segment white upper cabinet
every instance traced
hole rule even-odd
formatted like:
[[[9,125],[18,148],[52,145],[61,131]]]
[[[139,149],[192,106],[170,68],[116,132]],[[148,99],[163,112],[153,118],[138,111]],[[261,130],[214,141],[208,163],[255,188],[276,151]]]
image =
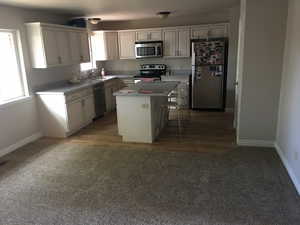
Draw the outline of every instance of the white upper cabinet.
[[[178,54],[177,52],[178,57],[190,57],[190,29],[188,28],[181,28],[183,29],[178,29]]]
[[[87,32],[81,32],[79,33],[80,37],[80,62],[83,63],[90,62],[90,56],[89,41],[89,37]]]
[[[74,64],[82,62],[90,62],[89,45],[89,40],[87,30],[82,28],[77,28],[66,26],[50,24],[40,23],[27,23],[27,32],[33,68],[45,68],[66,65]]]
[[[94,31],[91,37],[91,46],[93,58],[95,60],[101,61],[118,59],[119,58],[118,45],[118,34],[119,33],[111,31],[113,32],[107,31],[109,32],[103,31]]]
[[[59,63],[65,64],[69,64],[71,60],[71,52],[69,38],[69,33],[63,30],[58,30],[57,32],[56,39],[57,37],[57,42],[59,57]]]
[[[210,25],[209,33],[209,37],[214,38],[223,37],[227,37],[228,35],[228,24],[224,24],[226,23],[222,24],[218,24]]]
[[[118,33],[116,32],[105,32],[105,43],[107,55],[107,59],[110,60],[117,59],[119,58],[118,45]]]
[[[73,63],[81,63],[90,62],[90,55],[89,42],[88,33],[86,32],[71,31],[73,32],[69,32],[70,43],[71,53],[71,58]]]
[[[192,26],[191,29],[191,39],[203,39],[208,37],[209,30],[209,26],[207,25],[200,25],[198,26]]]
[[[118,32],[119,48],[119,55],[120,59],[135,59],[135,41],[136,35],[135,31],[120,31]]]
[[[176,29],[168,29],[163,31],[164,40],[164,56],[167,57],[176,57],[177,49],[177,39],[178,33]]]
[[[57,41],[57,36],[58,32],[54,29],[48,28],[44,28],[43,30],[42,28],[43,38],[43,42],[45,53],[45,58],[44,63],[50,66],[55,66],[59,64],[60,64],[60,60],[59,47]]]
[[[187,28],[169,29],[165,29],[163,32],[164,42],[164,57],[190,57],[190,30],[187,26]]]
[[[71,57],[71,61],[74,63],[80,63],[81,59],[81,51],[79,46],[80,42],[80,33],[75,31],[71,31],[73,32],[69,32],[70,43]]]
[[[149,29],[145,30],[138,30],[136,33],[136,41],[158,41],[162,40],[162,30],[160,29],[147,30]]]
[[[223,23],[221,24],[203,25],[196,26],[192,26],[191,29],[191,39],[197,39],[214,38],[218,38],[227,37],[228,35],[228,25],[227,23]]]
[[[150,40],[149,34],[148,31],[144,31],[144,30],[142,31],[137,31],[136,34],[136,41],[146,41]]]

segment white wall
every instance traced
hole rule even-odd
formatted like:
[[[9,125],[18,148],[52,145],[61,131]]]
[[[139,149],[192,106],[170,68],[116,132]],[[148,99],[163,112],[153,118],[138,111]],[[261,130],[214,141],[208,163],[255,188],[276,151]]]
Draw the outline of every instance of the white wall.
[[[284,62],[282,76],[281,94],[279,110],[277,140],[277,144],[281,153],[281,155],[287,167],[294,182],[298,188],[299,193],[300,195],[300,115],[300,44],[300,31],[299,27],[300,15],[300,1],[296,0],[289,0],[289,5],[287,27],[287,32],[285,46]]]
[[[59,15],[51,15],[47,13],[21,9],[17,8],[0,6],[0,29],[10,28],[19,30],[21,36],[22,48],[24,56],[26,71],[28,78],[30,87],[56,81],[66,77],[65,72],[70,70],[70,68],[63,68],[56,70],[32,71],[30,61],[28,50],[26,34],[24,23],[27,22],[42,21],[40,22],[62,23],[66,21],[67,17]],[[0,106],[0,156],[4,150],[19,142],[40,132],[39,122],[38,119],[35,102],[35,98],[31,98],[27,100],[28,101],[12,104],[6,107]]]
[[[237,129],[238,133],[238,142],[243,143],[255,143],[265,145],[272,145],[275,141],[280,90],[281,76],[286,25],[287,9],[288,1],[276,0],[241,0],[246,2],[244,34],[244,38],[243,42],[244,50],[241,69],[241,86],[238,125]]]
[[[92,29],[97,30],[108,30],[131,29],[149,28],[160,27],[192,25],[226,22],[230,22],[229,45],[228,71],[227,86],[227,108],[233,108],[235,99],[235,89],[234,85],[236,78],[236,69],[237,53],[239,21],[239,6],[233,7],[235,8],[204,14],[191,15],[188,17],[171,17],[167,19],[149,19],[129,21],[123,21],[103,22],[96,26],[92,26]],[[148,59],[144,60],[120,60],[105,62],[100,64],[110,71],[137,71],[141,63],[166,63],[170,69],[175,71],[173,73],[182,72],[177,70],[191,71],[191,59]]]

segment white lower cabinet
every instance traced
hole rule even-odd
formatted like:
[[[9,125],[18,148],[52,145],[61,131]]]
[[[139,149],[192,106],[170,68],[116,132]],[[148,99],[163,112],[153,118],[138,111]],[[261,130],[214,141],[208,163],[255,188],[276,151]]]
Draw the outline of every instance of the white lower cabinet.
[[[91,95],[89,96],[88,96],[82,100],[83,115],[83,119],[85,124],[88,123],[95,118],[95,108],[94,97],[95,96]]]
[[[95,112],[94,99],[92,88],[88,88],[73,93],[64,95],[63,93],[54,94],[52,93],[38,93],[39,105],[39,109],[41,121],[43,129],[43,134],[48,137],[66,137],[78,131],[82,128],[91,123],[95,116]]]
[[[68,125],[69,130],[72,131],[73,131],[81,127],[84,121],[83,120],[83,113],[82,100],[80,99],[78,100],[76,100],[67,104]]]

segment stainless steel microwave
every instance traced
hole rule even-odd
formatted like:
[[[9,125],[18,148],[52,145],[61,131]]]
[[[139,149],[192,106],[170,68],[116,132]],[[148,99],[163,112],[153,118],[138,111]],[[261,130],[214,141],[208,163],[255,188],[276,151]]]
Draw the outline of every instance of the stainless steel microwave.
[[[145,58],[158,57],[162,57],[163,55],[163,42],[161,41],[152,41],[150,42],[136,42],[135,45],[135,52],[136,58]]]

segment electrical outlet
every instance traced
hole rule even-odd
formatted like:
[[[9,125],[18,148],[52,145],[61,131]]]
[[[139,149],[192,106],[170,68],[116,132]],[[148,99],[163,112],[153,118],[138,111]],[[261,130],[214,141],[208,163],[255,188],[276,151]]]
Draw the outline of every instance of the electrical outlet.
[[[299,157],[297,156],[299,156],[297,150],[294,154],[294,157],[296,161],[297,161]]]

